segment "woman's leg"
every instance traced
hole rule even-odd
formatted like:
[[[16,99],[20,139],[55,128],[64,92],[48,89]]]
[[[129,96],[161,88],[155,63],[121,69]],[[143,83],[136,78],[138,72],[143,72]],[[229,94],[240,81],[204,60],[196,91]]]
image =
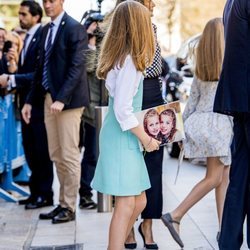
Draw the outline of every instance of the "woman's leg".
[[[222,181],[224,166],[221,162],[218,157],[208,157],[207,160],[207,169],[205,178],[198,183],[194,187],[191,191],[187,196],[176,209],[171,212],[171,216],[173,220],[180,221],[187,211],[200,200],[208,193],[213,189],[219,185]],[[179,225],[175,223],[172,224],[175,228],[178,233],[179,231]]]
[[[135,237],[134,228],[132,228],[128,235],[128,236],[125,243],[127,244],[136,243]]]
[[[124,243],[126,238],[128,225],[132,215],[135,208],[135,197],[133,196],[128,196],[124,197],[118,196],[120,197],[115,197],[115,206],[110,225],[109,232],[109,239],[108,250],[123,250],[124,248]]]
[[[139,216],[145,207],[147,202],[146,196],[145,192],[142,192],[141,195],[135,196],[135,208],[129,222],[127,230],[127,236],[129,235],[134,224],[136,220]]]
[[[152,227],[152,219],[144,219],[142,223],[141,230],[142,228],[142,232],[145,238],[145,243],[148,244],[153,244],[155,243],[153,238]]]
[[[229,166],[225,166],[223,171],[223,175],[221,183],[215,188],[215,195],[216,201],[217,211],[219,226],[219,232],[221,227],[222,217],[223,211],[225,198],[227,189],[228,188],[229,180],[229,171],[230,167]]]
[[[145,208],[141,214],[141,218],[143,219],[142,230],[144,234],[145,238],[146,244],[151,244],[156,243],[153,241],[152,224],[152,219],[159,219],[162,214],[163,199],[162,190],[162,171],[163,151],[163,147],[161,147],[160,150],[147,153],[144,157],[150,179],[151,187],[150,189],[146,190],[147,204]],[[133,230],[131,230],[126,241],[127,244],[136,242],[135,237]]]
[[[123,250],[124,248],[124,242],[132,228],[135,221],[144,208],[146,204],[146,198],[145,193],[144,191],[141,195],[135,196],[120,197],[116,197],[115,206],[113,214],[111,221],[109,233],[109,243],[108,250]]]

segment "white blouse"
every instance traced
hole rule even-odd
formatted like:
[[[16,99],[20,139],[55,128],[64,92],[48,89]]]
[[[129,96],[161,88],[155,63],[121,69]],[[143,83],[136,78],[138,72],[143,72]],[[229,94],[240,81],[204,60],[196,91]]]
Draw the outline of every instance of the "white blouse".
[[[138,126],[139,123],[136,117],[133,113],[133,97],[137,94],[139,84],[142,77],[142,72],[138,71],[135,66],[133,62],[131,55],[127,56],[123,65],[122,68],[116,67],[108,72],[105,85],[108,90],[110,96],[114,98],[114,105],[113,107],[116,118],[120,125],[122,130],[125,131]]]

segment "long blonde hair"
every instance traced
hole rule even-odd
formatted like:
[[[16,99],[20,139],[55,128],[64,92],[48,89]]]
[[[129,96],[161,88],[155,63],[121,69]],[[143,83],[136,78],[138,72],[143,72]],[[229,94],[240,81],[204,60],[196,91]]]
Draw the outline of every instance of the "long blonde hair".
[[[203,32],[197,47],[196,56],[196,62],[195,73],[197,77],[201,80],[206,81],[218,81],[221,71],[222,64],[224,53],[224,29],[223,24],[221,18],[214,18],[209,21],[206,25]]]
[[[122,67],[123,64],[127,55],[131,55],[133,61],[137,70],[140,71],[144,71],[147,66],[150,65],[153,59],[155,51],[154,39],[153,32],[149,10],[140,3],[133,1],[126,1],[119,4],[115,9],[108,29],[102,44],[98,67],[97,68],[97,76],[102,79],[106,78],[108,72],[117,65],[118,67]]]

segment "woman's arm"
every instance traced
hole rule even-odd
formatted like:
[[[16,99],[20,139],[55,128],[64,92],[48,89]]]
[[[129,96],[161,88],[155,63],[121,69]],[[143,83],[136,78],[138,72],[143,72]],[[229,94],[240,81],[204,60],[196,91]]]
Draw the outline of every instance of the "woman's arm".
[[[161,142],[157,140],[152,137],[151,137],[145,132],[143,127],[142,125],[138,125],[138,126],[129,130],[139,139],[143,146],[146,151],[149,152],[156,150],[158,150],[161,143]]]
[[[198,78],[194,77],[193,82],[191,88],[190,95],[189,97],[183,113],[183,120],[185,121],[196,109],[197,104],[199,100],[200,94],[199,89],[197,83],[197,79]]]
[[[140,140],[146,151],[150,152],[154,150],[159,149],[160,142],[156,140],[151,137],[145,132],[143,127],[139,123],[136,117],[133,112],[133,98],[137,91],[140,82],[142,77],[142,73],[137,71],[131,57],[128,56],[124,63],[123,67],[118,70],[118,75],[116,80],[114,96],[114,110],[116,118],[120,125],[123,131],[130,130]]]

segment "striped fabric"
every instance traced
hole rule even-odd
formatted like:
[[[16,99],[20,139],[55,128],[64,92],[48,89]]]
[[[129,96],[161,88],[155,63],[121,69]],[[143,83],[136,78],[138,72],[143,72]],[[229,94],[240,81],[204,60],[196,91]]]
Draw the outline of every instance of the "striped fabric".
[[[42,84],[45,90],[47,90],[49,89],[48,74],[48,65],[49,59],[52,49],[52,39],[54,23],[52,21],[49,26],[49,34],[45,51],[45,56],[43,69]]]

